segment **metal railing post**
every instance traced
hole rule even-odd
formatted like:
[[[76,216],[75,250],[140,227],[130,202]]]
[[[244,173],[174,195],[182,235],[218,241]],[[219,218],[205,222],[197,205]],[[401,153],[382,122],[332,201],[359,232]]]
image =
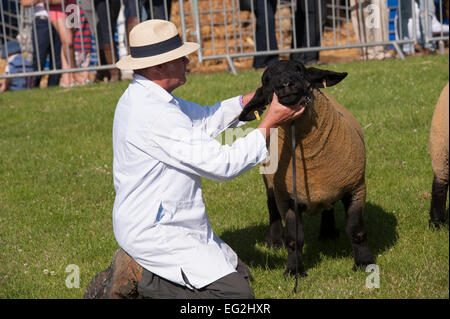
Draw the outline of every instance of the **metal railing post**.
[[[195,23],[195,31],[197,39],[197,43],[199,43],[200,47],[198,51],[198,57],[199,63],[202,63],[203,61],[202,50],[201,31],[200,26],[199,9],[198,4],[198,0],[192,0],[193,4],[193,11]]]
[[[186,28],[185,20],[184,7],[183,0],[179,0],[180,14],[181,22],[182,36],[183,42],[185,42],[187,41]]]
[[[251,58],[270,55],[288,55],[294,53],[325,51],[347,49],[361,49],[359,56],[368,56],[368,48],[379,46],[392,46],[396,55],[403,59],[404,55],[401,46],[405,44],[418,44],[417,21],[419,17],[422,25],[423,39],[426,44],[433,43],[439,45],[439,52],[444,51],[444,41],[448,41],[448,34],[440,29],[433,32],[432,21],[436,18],[430,15],[433,11],[430,3],[426,0],[421,7],[423,16],[417,17],[414,0],[410,0],[411,5],[412,30],[407,39],[402,36],[406,34],[405,25],[398,24],[397,29],[401,38],[392,40],[386,39],[371,39],[368,28],[363,27],[368,13],[365,6],[370,1],[345,1],[328,0],[329,4],[323,7],[321,0],[318,4],[312,0],[276,0],[278,8],[274,21],[275,29],[270,28],[268,12],[270,8],[267,1],[261,2],[261,8],[256,8],[254,1],[250,1],[249,11],[243,12],[238,0],[190,0],[190,9],[185,13],[185,0],[179,0],[179,15],[183,41],[188,41],[193,37],[200,46],[198,52],[198,64],[208,60],[225,60],[231,72],[237,73],[233,61],[238,58]],[[53,38],[56,34],[52,24],[48,18],[50,61],[53,66],[48,69],[37,59],[34,72],[23,72],[19,74],[1,74],[0,78],[8,78],[28,76],[37,76],[85,71],[106,70],[113,68],[113,64],[101,63],[102,48],[97,30],[98,19],[95,12],[94,0],[89,0],[93,9],[92,24],[93,49],[97,52],[98,64],[85,68],[77,68],[69,58],[70,69],[57,68],[55,57],[62,52],[55,52],[56,43],[53,43]],[[21,24],[24,19],[23,15],[14,13],[20,7],[17,1],[9,0],[7,6],[0,0],[0,24],[1,39],[7,49],[7,40],[13,40],[11,32],[23,32]],[[105,0],[106,12],[104,13],[108,26],[103,25],[109,32],[102,41],[113,45],[107,61],[115,61],[114,44],[114,25],[110,25],[112,5],[111,0]],[[265,28],[262,32],[262,37],[266,39],[266,46],[259,52],[256,47],[256,28],[257,20],[254,13],[259,9],[264,14]],[[305,21],[296,21],[296,10],[301,10],[305,5]],[[274,51],[269,43],[275,32],[278,42],[278,49]],[[321,43],[314,42],[310,30],[319,26],[317,33]],[[443,22],[443,4],[441,0],[436,7],[440,14],[439,23]],[[350,24],[351,22],[358,37],[359,43],[351,39]],[[305,44],[297,43],[297,31],[304,32]],[[34,54],[39,55],[41,47],[34,35]],[[35,33],[39,25],[33,16],[30,29]],[[401,3],[397,7],[399,20],[405,19]],[[309,7],[314,4],[316,19],[309,18]],[[19,19],[19,28],[12,26],[10,19]],[[169,16],[167,0],[164,4],[166,16]],[[305,23],[303,30],[296,28],[299,22]],[[69,50],[66,43],[62,48],[63,54]],[[49,0],[43,0],[44,7],[49,8]],[[202,27],[207,27],[209,31],[202,35]],[[326,29],[322,29],[323,22],[328,22]],[[347,39],[340,34],[346,31]],[[80,49],[85,50],[83,40]],[[119,41],[128,41],[121,37]],[[283,9],[290,6],[290,11]],[[284,23],[287,18],[291,23]],[[125,2],[120,0],[122,7]],[[346,22],[346,28],[341,25]],[[327,20],[323,20],[323,15]]]

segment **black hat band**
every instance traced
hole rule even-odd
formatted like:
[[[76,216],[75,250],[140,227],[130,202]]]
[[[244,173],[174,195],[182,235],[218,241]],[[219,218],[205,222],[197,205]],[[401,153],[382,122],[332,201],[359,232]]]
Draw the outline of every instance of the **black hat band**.
[[[134,47],[130,47],[130,53],[133,58],[142,58],[154,56],[168,52],[178,48],[183,44],[178,34],[176,36],[161,42],[148,45],[144,46]]]

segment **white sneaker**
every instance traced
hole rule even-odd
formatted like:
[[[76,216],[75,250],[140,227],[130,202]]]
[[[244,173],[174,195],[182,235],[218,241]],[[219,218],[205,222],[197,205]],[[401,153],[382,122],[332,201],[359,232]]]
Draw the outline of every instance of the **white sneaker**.
[[[447,24],[442,24],[437,20],[436,16],[433,16],[432,21],[432,33],[449,33],[449,25]]]

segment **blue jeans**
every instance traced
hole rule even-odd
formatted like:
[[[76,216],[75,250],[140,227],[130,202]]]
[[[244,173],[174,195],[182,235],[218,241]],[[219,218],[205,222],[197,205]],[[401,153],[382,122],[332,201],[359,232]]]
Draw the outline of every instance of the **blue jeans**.
[[[412,40],[414,34],[409,34],[408,25],[408,21],[413,17],[412,13],[411,0],[400,0],[399,5],[400,3],[400,19],[399,23],[401,27],[401,31],[399,28],[399,38],[402,40]],[[407,43],[402,45],[402,51],[406,54],[414,54],[414,43]]]
[[[273,0],[267,1],[267,26],[266,21],[265,0],[257,0],[254,8],[255,12],[256,20],[256,28],[255,33],[256,39],[256,51],[278,50],[277,43],[275,33],[275,15],[277,3],[277,0]],[[253,68],[263,68],[274,62],[278,60],[278,55],[265,55],[263,56],[255,56],[253,62]],[[270,41],[267,44],[267,38]]]
[[[436,48],[435,42],[425,42],[425,33],[427,33],[427,37],[430,38],[432,37],[432,19],[435,14],[435,5],[433,0],[415,0],[418,2],[420,11],[420,29],[421,33],[418,42],[423,45],[424,48],[434,51]],[[428,22],[426,19],[425,5],[426,1],[428,8]]]
[[[61,63],[61,41],[56,30],[47,18],[42,19],[38,17],[35,18],[36,30],[33,28],[32,34],[33,48],[33,69],[36,71],[43,70],[48,56],[50,56],[50,69],[56,69],[60,70],[62,68]],[[54,74],[49,76],[48,82],[48,86],[58,86],[59,84],[60,74]],[[39,87],[41,76],[36,76],[34,84],[35,86]],[[53,41],[53,53],[52,51],[50,39]],[[48,28],[50,24],[51,29]]]
[[[145,9],[142,13],[142,20],[144,21],[148,19],[158,19],[170,21],[171,13],[172,0],[144,0],[143,3]]]

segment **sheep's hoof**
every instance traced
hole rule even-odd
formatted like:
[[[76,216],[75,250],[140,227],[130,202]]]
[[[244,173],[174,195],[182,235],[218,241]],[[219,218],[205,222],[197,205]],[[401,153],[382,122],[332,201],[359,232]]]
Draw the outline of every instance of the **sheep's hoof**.
[[[283,241],[281,240],[276,240],[268,239],[267,241],[267,245],[270,250],[271,248],[277,250],[281,249],[283,246]]]
[[[337,239],[339,237],[340,233],[338,229],[334,229],[326,232],[321,232],[319,235],[319,239],[320,241],[333,240]]]
[[[434,221],[430,219],[429,222],[429,226],[430,230],[440,230],[442,226],[442,228],[449,228],[449,221],[448,217],[443,221]]]
[[[365,270],[369,264],[354,264],[352,268],[353,271],[365,271]]]
[[[375,264],[375,262],[371,256],[365,261],[361,262],[355,262],[352,269],[354,270],[352,271],[356,271],[360,270],[365,271],[368,265]]]
[[[296,271],[295,273],[295,269],[291,270],[291,269],[286,268],[283,275],[286,280],[288,276],[295,277]],[[303,278],[307,277],[307,273],[303,270],[299,270],[298,275],[299,277]]]

